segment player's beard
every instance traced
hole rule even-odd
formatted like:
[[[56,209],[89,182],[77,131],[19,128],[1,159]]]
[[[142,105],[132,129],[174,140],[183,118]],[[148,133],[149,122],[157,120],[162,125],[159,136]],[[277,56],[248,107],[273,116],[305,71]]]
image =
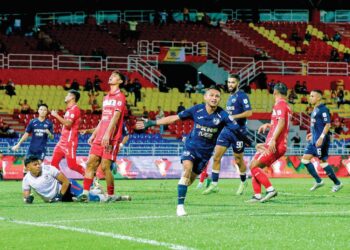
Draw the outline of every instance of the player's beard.
[[[231,94],[236,92],[238,87],[237,86],[231,89],[233,90],[230,90],[230,88],[228,89],[230,93]]]

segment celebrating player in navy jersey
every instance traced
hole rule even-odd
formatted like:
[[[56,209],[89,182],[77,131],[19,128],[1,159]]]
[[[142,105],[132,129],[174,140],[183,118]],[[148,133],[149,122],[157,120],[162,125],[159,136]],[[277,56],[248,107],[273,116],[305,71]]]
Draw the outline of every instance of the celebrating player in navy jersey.
[[[324,185],[324,183],[319,176],[316,171],[314,166],[310,161],[313,157],[317,157],[321,161],[320,165],[324,170],[328,176],[335,184],[332,189],[333,193],[339,191],[343,186],[342,184],[336,176],[331,166],[329,166],[327,161],[328,157],[328,151],[330,144],[330,137],[329,130],[331,125],[330,114],[329,110],[322,102],[322,91],[318,90],[313,90],[310,94],[310,104],[314,105],[314,109],[311,114],[311,131],[307,136],[307,140],[310,141],[305,150],[304,154],[302,158],[302,162],[306,167],[308,171],[314,178],[316,182],[310,191],[313,191],[320,187]]]
[[[212,182],[210,185],[203,193],[204,194],[216,193],[219,190],[217,185],[218,183],[219,175],[221,164],[221,160],[226,151],[231,145],[234,153],[235,161],[239,168],[240,172],[240,176],[241,182],[236,194],[239,195],[243,194],[245,188],[247,183],[246,180],[246,166],[244,162],[243,156],[244,148],[244,142],[237,138],[237,136],[227,128],[224,128],[221,132],[217,140],[213,158],[212,177]],[[233,117],[240,127],[239,133],[247,134],[247,130],[246,126],[247,118],[252,115],[252,111],[249,99],[245,92],[239,89],[239,77],[235,75],[231,75],[228,77],[227,86],[229,91],[231,95],[227,101],[226,107],[226,111]]]
[[[178,184],[178,198],[177,215],[182,216],[186,215],[184,204],[188,186],[190,186],[196,178],[202,171],[206,167],[207,163],[212,155],[216,142],[218,136],[224,126],[227,126],[228,129],[239,134],[239,130],[240,126],[232,119],[230,117],[228,113],[218,106],[220,99],[220,90],[215,87],[212,87],[207,90],[204,96],[205,104],[199,104],[183,111],[176,115],[165,117],[155,121],[150,120],[137,122],[136,127],[138,129],[143,129],[157,125],[167,125],[180,120],[190,119],[194,121],[194,127],[186,139],[183,153],[181,159],[183,166],[183,172]]]
[[[26,140],[27,140],[30,134],[33,136],[31,140],[30,145],[27,151],[27,155],[34,155],[43,160],[46,154],[46,147],[48,138],[53,139],[53,125],[51,121],[47,118],[48,110],[48,106],[45,104],[41,104],[38,109],[38,114],[39,114],[38,118],[32,119],[29,123],[24,134],[23,135],[16,145],[12,147],[12,151],[17,151],[21,144]]]

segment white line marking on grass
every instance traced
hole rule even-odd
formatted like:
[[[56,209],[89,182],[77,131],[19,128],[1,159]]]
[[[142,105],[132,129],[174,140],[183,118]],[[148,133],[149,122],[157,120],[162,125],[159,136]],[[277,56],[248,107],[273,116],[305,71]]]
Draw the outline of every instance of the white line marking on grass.
[[[140,220],[145,219],[145,220],[149,219],[153,219],[172,218],[177,218],[177,216],[173,215],[165,215],[163,216],[146,216],[128,217],[116,217],[102,218],[98,218],[98,220],[106,220],[108,221],[111,220]],[[90,219],[77,219],[69,220],[71,219],[65,220],[56,220],[52,221],[52,223],[73,222],[84,222],[93,221],[97,220],[96,218],[92,218]]]
[[[140,238],[124,235],[98,231],[87,229],[85,228],[71,227],[40,222],[23,221],[7,219],[3,217],[0,217],[0,221],[5,221],[17,224],[25,225],[29,225],[39,227],[46,227],[58,229],[62,230],[78,232],[86,234],[89,234],[97,236],[109,237],[111,238],[123,240],[127,240],[133,242],[146,244],[165,247],[170,249],[183,250],[189,250],[194,249],[186,246],[169,243],[146,239]]]

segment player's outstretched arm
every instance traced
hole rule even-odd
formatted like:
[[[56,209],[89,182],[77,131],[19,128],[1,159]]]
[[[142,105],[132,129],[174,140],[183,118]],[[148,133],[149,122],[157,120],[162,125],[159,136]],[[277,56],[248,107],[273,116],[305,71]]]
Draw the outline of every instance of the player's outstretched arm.
[[[62,198],[67,191],[68,191],[69,185],[70,183],[68,179],[64,174],[60,172],[57,176],[56,178],[61,184],[61,189],[54,198],[49,201],[50,203],[62,201]]]
[[[14,145],[11,149],[11,150],[16,151],[17,151],[22,143],[28,139],[29,135],[29,133],[25,132],[21,138],[16,145]]]
[[[158,120],[151,120],[137,121],[136,125],[136,129],[139,130],[146,129],[149,127],[155,126],[158,125],[168,125],[173,123],[181,119],[180,118],[178,115],[171,115],[173,116],[168,116],[160,119]]]
[[[23,199],[24,203],[28,204],[32,204],[34,199],[34,196],[32,195],[30,190],[24,190],[23,193]]]
[[[265,133],[267,129],[268,129],[272,126],[271,125],[270,123],[266,123],[266,124],[261,125],[258,130],[259,135],[261,133]]]

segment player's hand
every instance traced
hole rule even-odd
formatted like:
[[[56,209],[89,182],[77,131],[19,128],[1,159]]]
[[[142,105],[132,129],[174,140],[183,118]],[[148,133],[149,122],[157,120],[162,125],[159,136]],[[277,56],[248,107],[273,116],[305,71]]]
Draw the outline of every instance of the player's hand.
[[[307,142],[308,141],[311,141],[312,137],[312,134],[310,133],[308,133],[306,137]]]
[[[50,200],[49,199],[49,203],[53,203],[57,202],[62,201],[62,196],[59,192],[55,197]]]
[[[260,144],[256,144],[255,149],[256,147],[257,152],[263,154],[267,152],[268,150],[263,143],[258,143]]]
[[[109,136],[105,134],[102,139],[101,145],[105,147],[108,147],[110,143],[110,137]]]
[[[58,115],[58,114],[57,110],[51,110],[51,115],[55,117],[59,116]]]
[[[50,135],[51,133],[49,129],[46,129],[45,132],[46,134]]]
[[[323,143],[323,138],[320,137],[316,142],[316,147],[321,147]]]
[[[263,133],[267,132],[266,131],[270,126],[270,124],[264,124],[260,126],[258,130],[259,135],[260,134]]]
[[[268,148],[269,152],[275,153],[276,151],[276,141],[275,140],[271,140],[268,145]]]
[[[17,144],[10,149],[13,151],[17,151],[19,149],[19,145]]]
[[[34,199],[34,197],[31,193],[30,195],[24,198],[24,202],[27,204],[32,204]]]
[[[79,132],[82,136],[83,135],[87,133],[87,130],[79,130]]]
[[[136,130],[148,129],[146,128],[153,126],[157,125],[156,124],[156,121],[152,120],[145,119],[141,121],[137,121],[136,126]]]

